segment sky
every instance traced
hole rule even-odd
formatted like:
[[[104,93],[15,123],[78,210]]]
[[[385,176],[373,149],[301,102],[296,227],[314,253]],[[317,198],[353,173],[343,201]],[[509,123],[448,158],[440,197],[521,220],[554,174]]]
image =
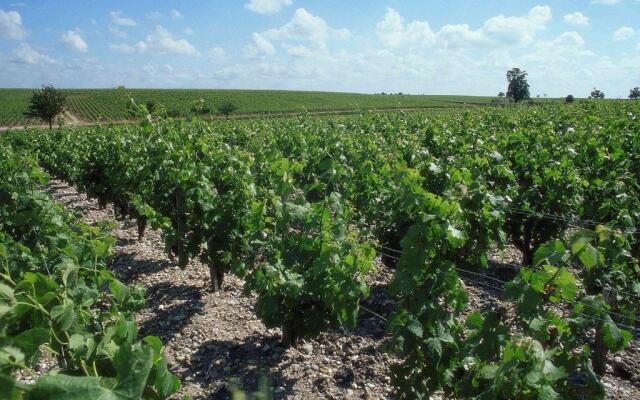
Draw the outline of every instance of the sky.
[[[528,71],[532,97],[587,96],[594,86],[605,92],[608,98],[626,97],[632,87],[640,85],[640,0],[465,0],[253,0],[177,1],[147,0],[125,1],[49,0],[30,1],[0,0],[0,87],[38,87],[44,83],[62,87],[92,88],[113,87],[275,89],[374,93],[397,92],[417,94],[494,95],[506,89],[506,71],[514,66]]]

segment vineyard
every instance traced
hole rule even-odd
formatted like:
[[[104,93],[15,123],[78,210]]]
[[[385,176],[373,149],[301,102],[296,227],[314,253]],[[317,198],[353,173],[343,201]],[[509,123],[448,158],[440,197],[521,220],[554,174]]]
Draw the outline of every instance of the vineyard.
[[[175,117],[189,117],[194,115],[191,107],[201,98],[214,115],[218,105],[226,101],[231,101],[238,106],[237,112],[241,114],[267,114],[312,111],[345,111],[379,109],[434,108],[447,108],[489,104],[493,97],[458,96],[379,95],[345,93],[241,90],[213,90],[195,89],[191,90],[173,89],[67,89],[62,91],[68,95],[68,111],[78,119],[85,122],[108,121],[121,121],[131,119],[127,106],[131,98],[141,104],[152,101],[164,106],[169,115]],[[0,126],[18,126],[34,123],[23,116],[23,112],[27,109],[32,90],[26,89],[0,89]]]
[[[159,231],[166,255],[183,270],[197,263],[208,268],[208,289],[221,299],[231,282],[241,281],[244,294],[255,299],[252,311],[266,328],[279,331],[283,348],[301,348],[327,332],[357,330],[365,313],[383,322],[387,332],[381,350],[394,356],[386,373],[395,399],[456,398],[495,399],[581,399],[620,398],[607,382],[632,389],[629,399],[640,396],[637,341],[640,334],[640,107],[632,102],[583,102],[503,109],[481,108],[430,113],[367,114],[351,119],[313,119],[306,117],[236,121],[205,121],[149,120],[137,125],[46,130],[32,129],[4,132],[0,138],[0,263],[0,380],[12,391],[9,398],[50,399],[92,398],[163,399],[176,395],[180,386],[163,355],[163,343],[153,335],[138,339],[134,313],[145,307],[143,288],[125,286],[108,267],[114,244],[106,224],[84,224],[42,192],[48,174],[71,185],[121,220],[133,221],[139,241]],[[72,102],[85,119],[120,103],[105,96],[77,96]],[[500,299],[480,307],[471,297],[473,285],[489,286]],[[38,377],[32,370],[43,354],[55,358],[59,370]],[[262,112],[294,107],[265,93]],[[389,308],[372,309],[364,306],[371,295],[388,298]],[[383,287],[370,285],[372,277],[383,272],[393,276]],[[386,399],[386,394],[369,391],[350,395]],[[165,102],[187,103],[177,90]],[[633,360],[622,373],[617,360]],[[401,96],[370,96],[400,102]],[[274,391],[276,397],[287,394],[286,386]],[[499,259],[506,252],[516,255],[517,259]],[[256,112],[244,105],[238,97],[241,111]],[[344,94],[345,108],[353,100]]]

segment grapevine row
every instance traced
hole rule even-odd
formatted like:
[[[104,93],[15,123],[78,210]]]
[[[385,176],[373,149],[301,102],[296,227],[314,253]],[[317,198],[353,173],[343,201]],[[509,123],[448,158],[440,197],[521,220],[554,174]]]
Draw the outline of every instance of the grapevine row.
[[[39,189],[48,179],[33,159],[9,147],[0,146],[0,377],[3,399],[125,398],[130,399],[166,399],[179,389],[179,381],[168,371],[161,341],[152,335],[139,339],[133,312],[144,306],[144,294],[142,288],[129,288],[119,281],[106,267],[114,242],[107,226],[91,226],[81,223]],[[56,358],[58,369],[38,376],[31,372],[44,353]]]

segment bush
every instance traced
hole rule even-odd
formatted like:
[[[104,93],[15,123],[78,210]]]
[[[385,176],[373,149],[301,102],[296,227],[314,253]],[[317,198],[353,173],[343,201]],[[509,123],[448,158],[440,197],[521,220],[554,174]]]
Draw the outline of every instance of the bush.
[[[67,96],[59,90],[55,89],[52,85],[47,85],[33,92],[28,109],[25,113],[25,116],[35,118],[39,118],[49,123],[49,128],[52,129],[52,125],[55,117],[64,112],[64,108],[66,104]]]
[[[227,120],[228,119],[229,115],[236,111],[238,108],[236,104],[234,102],[230,101],[226,101],[220,104],[219,104],[217,108],[219,113],[226,116]]]
[[[174,109],[167,111],[167,116],[173,118],[180,118],[185,116],[186,115],[182,112]]]
[[[211,112],[211,107],[207,104],[203,98],[201,98],[195,102],[194,103],[191,108],[192,113],[199,115],[210,114]]]
[[[575,100],[573,95],[568,95],[565,99],[565,103],[573,103]]]

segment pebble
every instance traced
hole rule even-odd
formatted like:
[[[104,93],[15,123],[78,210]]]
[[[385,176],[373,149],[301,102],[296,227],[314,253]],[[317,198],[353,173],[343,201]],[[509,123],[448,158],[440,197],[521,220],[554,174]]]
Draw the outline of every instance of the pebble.
[[[306,354],[310,356],[313,352],[313,345],[310,343],[306,343],[301,347],[301,351]]]

